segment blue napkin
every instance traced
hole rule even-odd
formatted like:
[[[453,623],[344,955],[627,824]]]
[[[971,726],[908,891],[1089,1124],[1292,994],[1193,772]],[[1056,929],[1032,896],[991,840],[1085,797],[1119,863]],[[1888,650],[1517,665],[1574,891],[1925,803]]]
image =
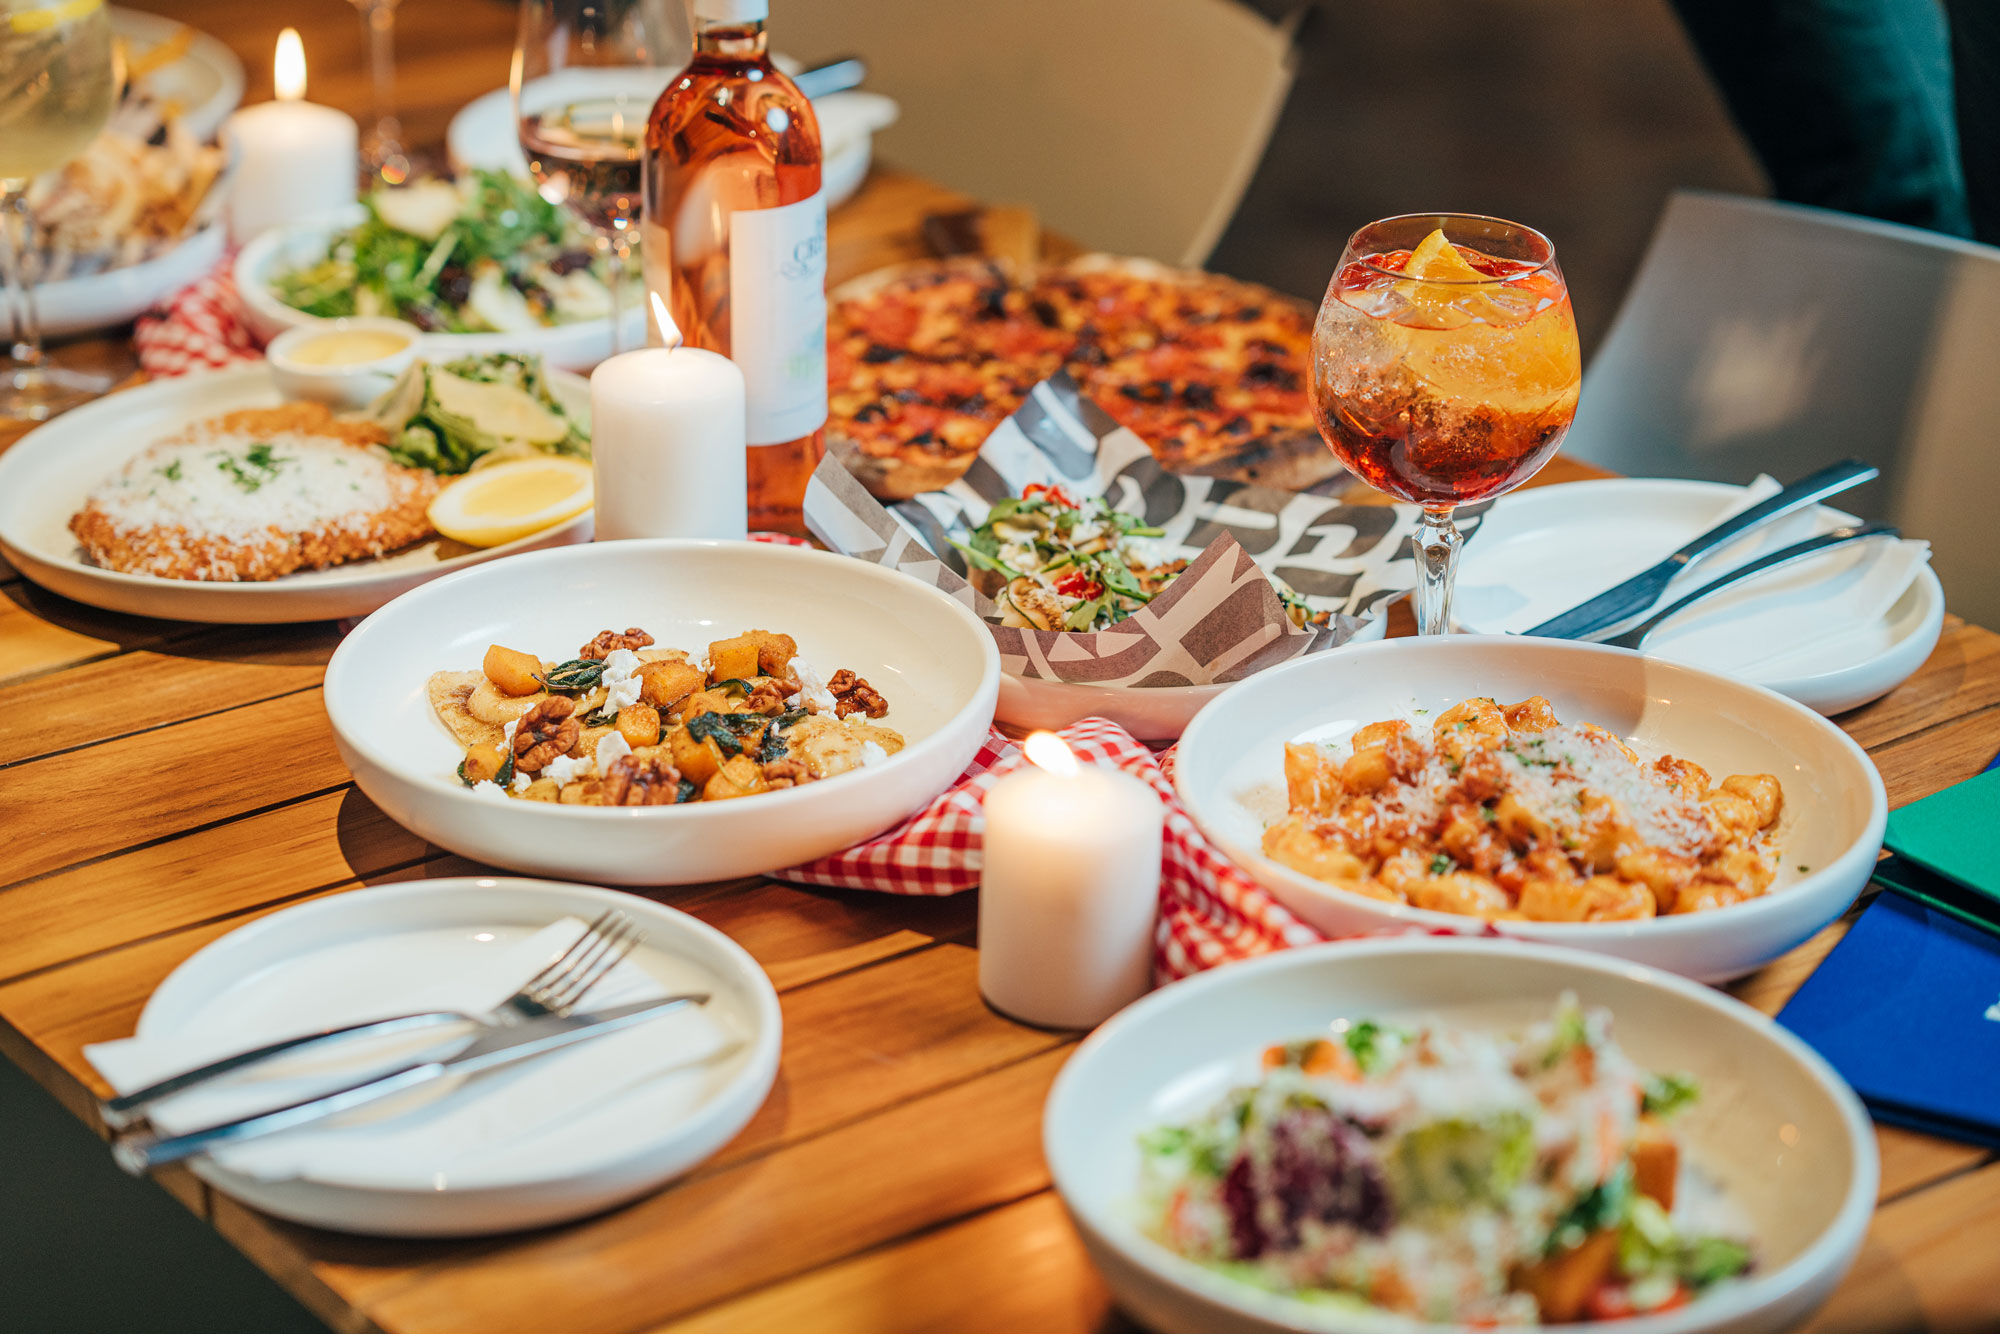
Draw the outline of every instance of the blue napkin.
[[[1878,1120],[1952,1138],[2000,1148],[2000,938],[1894,893],[1881,893],[1777,1017],[1779,1021],[1820,1052],[1858,1092]]]

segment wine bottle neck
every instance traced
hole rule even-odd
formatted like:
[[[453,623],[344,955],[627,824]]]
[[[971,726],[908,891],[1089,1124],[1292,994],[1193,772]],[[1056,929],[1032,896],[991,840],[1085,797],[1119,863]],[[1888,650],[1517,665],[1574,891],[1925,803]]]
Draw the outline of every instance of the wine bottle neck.
[[[732,22],[696,19],[695,47],[696,53],[738,59],[755,59],[764,57],[767,52],[767,39],[764,21]]]

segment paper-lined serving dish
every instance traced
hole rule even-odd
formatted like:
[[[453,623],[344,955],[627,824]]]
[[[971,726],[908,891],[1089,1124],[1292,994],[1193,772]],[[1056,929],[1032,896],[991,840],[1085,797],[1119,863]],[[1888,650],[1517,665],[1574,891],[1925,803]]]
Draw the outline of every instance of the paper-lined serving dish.
[[[982,617],[996,640],[1004,669],[999,718],[1025,726],[1057,727],[1091,714],[1110,717],[1148,740],[1170,739],[1219,690],[1278,663],[1384,635],[1386,607],[1415,587],[1410,538],[1420,512],[1413,506],[1345,503],[1337,498],[1167,472],[1143,440],[1084,398],[1066,374],[1039,384],[1023,407],[990,434],[972,466],[951,486],[884,507],[834,455],[822,462],[806,495],[806,522],[816,536],[835,551],[915,575],[954,597]],[[1190,562],[1188,568],[1137,613],[1104,630],[1062,631],[1000,624],[1000,608],[972,584],[964,553],[957,547],[999,501],[1032,485],[1059,486],[1081,501],[1096,497],[1160,530],[1158,555]],[[1281,579],[1324,624],[1295,625],[1270,577]],[[1476,508],[1460,525],[1469,536],[1479,524]]]

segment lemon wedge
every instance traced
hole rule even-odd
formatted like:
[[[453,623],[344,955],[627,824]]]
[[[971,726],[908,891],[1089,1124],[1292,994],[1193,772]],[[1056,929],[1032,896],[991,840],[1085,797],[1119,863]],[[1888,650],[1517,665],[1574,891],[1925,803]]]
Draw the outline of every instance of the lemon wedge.
[[[571,519],[591,507],[594,501],[594,474],[590,463],[567,457],[545,456],[504,461],[476,469],[445,487],[432,501],[427,512],[432,525],[444,536],[475,547],[490,547],[507,543]]]

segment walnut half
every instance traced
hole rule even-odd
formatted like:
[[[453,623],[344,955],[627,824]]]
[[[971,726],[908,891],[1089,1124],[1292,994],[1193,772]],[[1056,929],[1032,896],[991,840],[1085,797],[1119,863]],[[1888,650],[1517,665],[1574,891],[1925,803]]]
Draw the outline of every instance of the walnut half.
[[[848,669],[840,669],[827,684],[827,689],[836,699],[836,716],[843,719],[859,711],[870,718],[882,718],[888,710],[887,702],[867,682]]]
[[[643,759],[627,754],[614,761],[601,780],[600,789],[605,805],[624,806],[643,806],[674,804],[678,801],[679,772],[670,760],[660,756]]]
[[[522,718],[513,738],[516,770],[537,773],[555,759],[568,753],[581,737],[581,721],[573,716],[577,701],[565,696],[553,695],[541,701]]]
[[[578,658],[586,660],[602,660],[615,650],[622,649],[634,651],[655,644],[654,636],[637,627],[630,627],[622,634],[608,629],[600,632],[578,651]]]

